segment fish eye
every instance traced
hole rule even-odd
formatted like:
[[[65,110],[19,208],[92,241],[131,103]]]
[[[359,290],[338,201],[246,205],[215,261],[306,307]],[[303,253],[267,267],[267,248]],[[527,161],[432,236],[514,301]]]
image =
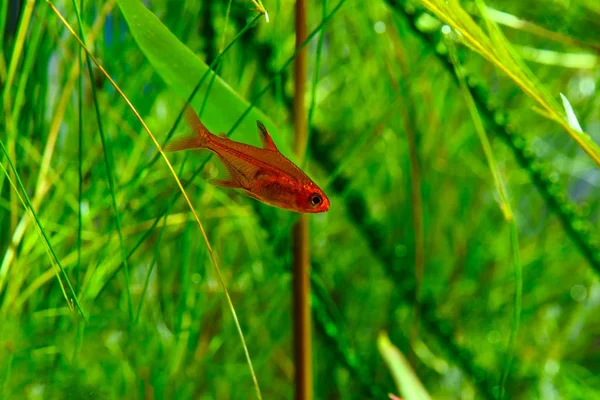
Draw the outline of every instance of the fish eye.
[[[309,198],[310,205],[314,207],[315,207],[322,203],[322,199],[320,195],[318,194],[312,194]]]

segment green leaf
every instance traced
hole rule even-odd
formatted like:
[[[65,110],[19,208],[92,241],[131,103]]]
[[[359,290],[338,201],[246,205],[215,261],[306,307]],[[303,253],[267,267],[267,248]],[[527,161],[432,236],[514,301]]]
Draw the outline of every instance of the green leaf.
[[[414,372],[406,359],[403,355],[390,341],[386,333],[382,332],[378,337],[377,343],[379,351],[386,363],[393,377],[399,392],[407,400],[430,400],[431,398]]]
[[[569,122],[562,114],[557,101],[551,96],[543,85],[520,58],[510,42],[505,38],[502,32],[492,20],[487,17],[485,4],[483,0],[476,0],[475,4],[479,9],[488,29],[489,35],[485,33],[475,21],[463,8],[458,0],[421,0],[422,4],[443,21],[459,32],[464,43],[487,59],[506,74],[528,95],[542,107],[547,117],[559,123],[596,164],[600,167],[600,148],[588,135],[573,128]]]
[[[572,128],[581,133],[583,132],[583,131],[580,125],[572,107],[568,99],[561,92],[560,95],[566,112],[567,118],[567,120]]]
[[[120,8],[129,26],[131,33],[151,65],[168,86],[172,90],[182,98],[182,103],[173,106],[179,110],[185,100],[189,98],[194,88],[209,69],[209,66],[175,36],[161,21],[138,0],[117,0]],[[214,133],[223,132],[228,132],[251,104],[244,99],[221,78],[218,74],[209,92],[207,101],[201,118],[206,127]],[[292,156],[289,143],[283,140],[277,129],[269,118],[255,106],[244,118],[236,130],[245,139],[249,139],[258,143],[258,135],[256,129],[256,120],[261,120],[270,132],[282,152],[288,156]],[[200,110],[214,72],[212,70],[198,91],[191,103],[196,111]]]

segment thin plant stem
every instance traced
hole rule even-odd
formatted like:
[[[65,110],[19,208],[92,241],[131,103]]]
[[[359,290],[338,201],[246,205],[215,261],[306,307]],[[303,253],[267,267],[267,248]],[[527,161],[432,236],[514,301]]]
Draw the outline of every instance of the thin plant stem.
[[[398,41],[399,48],[396,53],[401,74],[400,78],[396,79],[394,73],[388,73],[400,100],[399,112],[402,116],[404,130],[408,147],[411,196],[414,243],[414,270],[416,286],[415,293],[414,312],[411,339],[414,345],[418,339],[420,329],[421,301],[425,263],[423,212],[423,204],[421,184],[421,171],[418,144],[418,129],[413,121],[416,114],[414,107],[414,102],[405,100],[413,98],[409,84],[411,80],[411,73],[410,66],[405,57],[406,51],[402,46],[402,42]],[[409,355],[410,362],[414,362],[415,353],[411,351]]]
[[[510,230],[510,241],[513,269],[515,277],[515,303],[509,341],[506,356],[506,361],[503,369],[500,386],[500,399],[504,397],[506,391],[505,387],[514,354],[515,343],[520,324],[520,317],[522,305],[522,267],[520,261],[518,235],[518,230],[514,213],[509,202],[504,183],[500,175],[493,153],[491,146],[484,127],[483,122],[477,110],[477,107],[467,85],[463,71],[458,59],[450,31],[446,36],[446,43],[448,47],[450,58],[456,74],[460,88],[472,118],[489,166],[493,176],[495,184],[500,200],[500,207],[506,221],[508,222]]]
[[[77,261],[75,285],[79,285],[80,281],[81,265],[82,227],[82,209],[83,187],[83,64],[82,51],[80,48],[78,52],[79,72],[78,86],[79,91],[78,100],[78,169],[78,225],[77,248]],[[80,0],[80,13],[83,14],[83,0]]]
[[[8,153],[16,163],[17,162],[16,145],[17,134],[15,124],[16,122],[13,117],[13,112],[11,94],[11,90],[20,62],[21,56],[25,48],[25,43],[28,30],[32,16],[35,4],[35,0],[28,0],[23,9],[11,56],[6,78],[6,81],[3,85],[3,91],[2,96],[3,98],[5,130],[9,139],[7,142]],[[17,216],[18,200],[15,193],[10,191],[10,232],[14,232],[16,228],[18,219]],[[16,179],[13,175],[12,180]]]
[[[127,260],[127,256],[121,224],[121,218],[116,199],[116,192],[114,182],[115,177],[113,172],[111,163],[112,159],[112,151],[110,145],[105,135],[95,86],[93,83],[95,82],[90,55],[86,53],[88,74],[94,102],[97,123],[103,149],[105,165],[113,209],[115,213],[115,218],[119,240],[126,285],[128,312],[130,319],[133,319],[133,306],[131,296],[129,270]],[[76,13],[82,43],[85,47],[85,38],[80,15],[76,0],[72,0]]]
[[[157,243],[154,250],[153,258],[147,273],[140,299],[134,322],[134,325],[138,323],[149,284],[150,278],[153,270],[157,262],[160,246],[167,223],[168,213],[164,217],[162,226],[160,230]]]
[[[516,339],[520,326],[520,321],[522,306],[523,278],[522,274],[523,274],[520,260],[518,230],[515,220],[510,225],[511,248],[513,257],[513,268],[515,280],[515,305],[511,325],[511,329],[507,351],[506,359],[502,374],[500,385],[500,399],[505,398],[506,392],[506,384],[510,372],[512,361],[514,357]]]
[[[313,396],[312,359],[312,343],[310,303],[310,256],[309,233],[309,221],[306,215],[302,215],[292,228],[292,241],[293,263],[292,277],[293,289],[294,350],[295,370],[295,400],[312,400]],[[307,142],[307,115],[304,102],[305,98],[307,70],[307,50],[301,46],[307,36],[306,19],[306,5],[305,0],[296,0],[295,15],[296,49],[300,49],[294,61],[294,76],[295,86],[293,108],[294,136],[294,151],[298,159],[302,160],[305,155]]]
[[[0,83],[3,83],[6,78],[7,71],[6,68],[6,63],[4,55],[4,47],[5,43],[4,38],[4,33],[6,21],[8,18],[8,14],[7,10],[8,4],[8,0],[0,0]]]
[[[316,54],[313,78],[311,96],[311,101],[308,114],[308,126],[307,137],[306,141],[308,142],[312,133],[312,125],[315,107],[316,105],[316,96],[319,77],[322,49],[323,46],[325,29],[321,29],[318,40],[317,50]],[[323,0],[322,7],[322,19],[324,20],[327,15],[327,0]],[[306,166],[307,158],[304,158],[302,167],[304,168]]]
[[[0,147],[4,155],[7,159],[23,197],[28,209],[33,217],[40,233],[46,245],[59,268],[63,276],[72,296],[74,296],[71,299],[84,320],[86,319],[85,315],[81,307],[76,294],[70,281],[46,233],[35,211],[24,186],[3,142],[0,139]],[[71,303],[67,300],[68,307],[71,307]],[[6,175],[10,181],[10,176],[6,174]],[[62,282],[60,281],[60,277],[58,277],[60,282],[62,287]]]

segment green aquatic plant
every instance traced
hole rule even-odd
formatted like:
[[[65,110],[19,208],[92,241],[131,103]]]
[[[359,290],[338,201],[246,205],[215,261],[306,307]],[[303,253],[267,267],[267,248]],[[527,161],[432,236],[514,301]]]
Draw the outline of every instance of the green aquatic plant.
[[[295,160],[328,195],[332,206],[326,214],[311,216],[305,245],[310,249],[310,305],[313,384],[302,389],[315,398],[351,399],[426,396],[433,398],[596,398],[600,393],[593,333],[598,319],[595,311],[600,255],[596,230],[599,208],[594,144],[598,121],[598,7],[588,0],[547,3],[438,1],[310,2],[305,10],[307,38],[296,44],[296,9],[284,1],[203,1],[57,0],[50,2],[0,0],[0,316],[0,398],[290,398],[297,389],[292,294],[293,227],[299,216],[206,183],[219,174],[217,160],[202,151],[163,155],[161,148],[173,137],[190,133],[181,116],[187,100],[211,130],[249,144],[259,144],[254,121],[263,120],[281,151]],[[301,51],[306,56],[305,106],[308,137],[305,154],[293,157],[295,67]]]

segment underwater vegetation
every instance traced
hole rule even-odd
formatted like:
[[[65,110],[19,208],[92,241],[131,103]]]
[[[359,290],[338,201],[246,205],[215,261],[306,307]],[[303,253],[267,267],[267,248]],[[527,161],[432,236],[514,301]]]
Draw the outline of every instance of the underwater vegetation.
[[[600,6],[596,0],[533,1],[385,0],[217,0],[0,0],[0,399],[558,399],[600,399],[600,189]]]

